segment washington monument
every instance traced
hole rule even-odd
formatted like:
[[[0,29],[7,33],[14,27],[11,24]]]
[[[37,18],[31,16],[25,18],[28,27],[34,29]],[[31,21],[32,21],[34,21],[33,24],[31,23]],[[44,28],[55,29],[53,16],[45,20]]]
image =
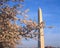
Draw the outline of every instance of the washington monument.
[[[38,10],[38,19],[39,29],[38,33],[39,31],[38,40],[38,48],[44,48],[44,31],[43,30],[44,26],[42,16],[42,11],[40,7]]]

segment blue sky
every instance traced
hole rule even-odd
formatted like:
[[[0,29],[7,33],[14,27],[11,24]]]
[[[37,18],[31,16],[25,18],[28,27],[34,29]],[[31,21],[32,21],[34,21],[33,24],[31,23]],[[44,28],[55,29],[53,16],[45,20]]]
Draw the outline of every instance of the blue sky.
[[[43,19],[45,23],[46,27],[50,26],[54,26],[54,28],[50,29],[49,28],[45,28],[44,31],[45,39],[45,43],[46,47],[48,45],[56,46],[60,46],[60,0],[25,0],[24,4],[23,2],[24,8],[22,9],[30,9],[29,13],[28,11],[29,18],[30,18],[34,20],[34,16],[36,20],[35,20],[37,23],[38,19],[38,8],[41,8],[42,10],[43,15]],[[30,41],[27,41],[23,39],[23,41],[22,39],[23,45],[27,46],[26,45],[30,46],[34,45],[32,46],[37,46],[37,41],[30,39]],[[10,4],[12,4],[11,2]],[[26,43],[26,44],[25,45],[25,43]]]
[[[25,7],[23,8],[29,8],[30,10],[29,14],[28,12],[30,18],[34,19],[34,16],[37,22],[38,18],[38,8],[42,8],[43,15],[43,19],[45,23],[45,24],[48,28],[48,26],[53,26],[55,27],[51,29],[47,28],[44,29],[45,41],[45,45],[48,46],[46,45],[56,46],[60,46],[60,0],[25,0],[24,5]],[[34,41],[34,44],[37,45],[37,42]],[[28,43],[28,42],[27,41],[27,43]],[[30,41],[30,43],[31,43],[31,42]],[[33,45],[33,44],[32,43],[32,45]]]

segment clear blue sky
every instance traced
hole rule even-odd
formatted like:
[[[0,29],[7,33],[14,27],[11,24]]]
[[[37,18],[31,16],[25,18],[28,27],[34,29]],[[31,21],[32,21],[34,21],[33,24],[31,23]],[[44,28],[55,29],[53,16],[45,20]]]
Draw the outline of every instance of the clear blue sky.
[[[54,28],[53,29],[45,28],[44,31],[45,39],[45,43],[46,47],[48,45],[56,46],[60,46],[60,0],[25,0],[24,4],[23,2],[24,6],[24,10],[25,9],[29,8],[30,10],[29,14],[28,12],[29,18],[35,19],[33,18],[35,17],[37,23],[38,17],[38,8],[42,8],[43,15],[43,19],[47,27],[48,26],[54,26]],[[24,40],[22,41],[27,44],[24,45],[28,45],[28,43],[30,47],[32,45],[35,46],[33,45],[37,46],[37,41],[33,40],[28,41]]]
[[[43,19],[47,27],[48,26],[54,26],[54,28],[52,29],[46,28],[44,29],[45,39],[45,43],[46,47],[48,45],[56,46],[60,46],[60,0],[25,0],[24,4],[25,6],[25,8],[29,8],[30,10],[29,15],[31,19],[32,17],[32,20],[35,16],[36,20],[38,20],[38,8],[42,8],[43,15]],[[34,42],[34,44],[35,44],[35,43]]]

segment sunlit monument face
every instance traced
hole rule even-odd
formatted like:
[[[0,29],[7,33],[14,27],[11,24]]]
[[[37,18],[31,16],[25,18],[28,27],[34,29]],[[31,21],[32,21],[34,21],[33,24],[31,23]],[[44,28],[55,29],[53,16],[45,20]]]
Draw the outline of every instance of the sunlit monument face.
[[[42,11],[40,7],[38,10],[38,23],[40,27],[39,30],[38,40],[39,39],[38,43],[38,47],[40,48],[44,48],[44,38],[43,27],[44,26],[42,18]]]

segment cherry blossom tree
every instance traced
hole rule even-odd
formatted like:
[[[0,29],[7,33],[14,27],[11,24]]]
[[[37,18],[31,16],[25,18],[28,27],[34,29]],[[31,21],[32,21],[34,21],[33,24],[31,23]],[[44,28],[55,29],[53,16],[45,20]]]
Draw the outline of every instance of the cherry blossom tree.
[[[28,16],[27,14],[29,10],[30,9],[27,9],[23,11],[21,10],[23,7],[24,6],[20,3],[25,1],[24,0],[0,0],[0,48],[16,48],[16,44],[19,44],[18,41],[19,40],[24,37],[25,39],[30,38],[32,38],[37,37],[35,36],[39,34],[36,32],[38,28],[37,26],[39,25],[35,22],[31,20],[27,20]],[[13,5],[12,7],[8,4],[9,2],[16,3],[18,4]],[[23,16],[23,19],[17,17],[17,15],[22,16]],[[18,26],[17,21],[21,23],[19,24]],[[20,24],[24,24],[24,26],[22,25]],[[17,2],[18,2],[19,3],[17,3]],[[19,11],[19,9],[20,9],[20,10]]]

